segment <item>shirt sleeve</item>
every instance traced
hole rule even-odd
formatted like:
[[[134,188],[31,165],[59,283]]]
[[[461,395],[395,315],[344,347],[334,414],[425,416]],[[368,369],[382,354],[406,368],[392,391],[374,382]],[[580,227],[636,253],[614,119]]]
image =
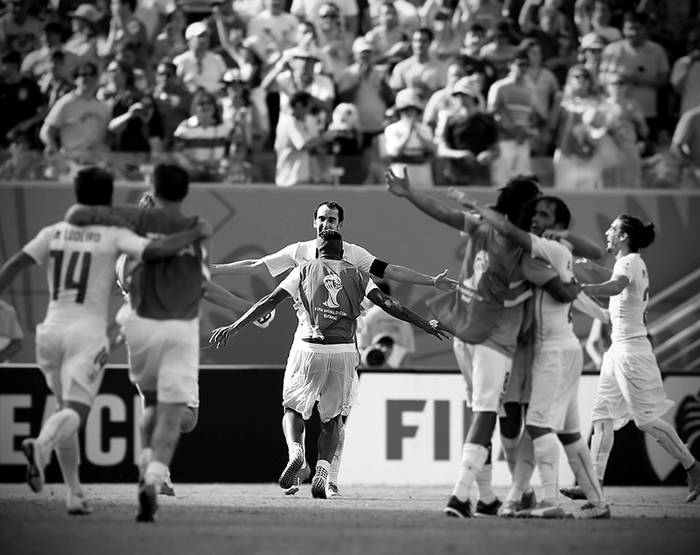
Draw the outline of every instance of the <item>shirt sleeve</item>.
[[[560,278],[566,282],[570,282],[573,276],[571,264],[572,256],[566,247],[557,241],[540,237],[530,233],[532,248],[532,256],[542,259],[551,265],[557,271]]]
[[[125,228],[112,228],[115,234],[116,244],[119,251],[126,254],[131,258],[135,260],[141,260],[144,251],[150,242],[148,239],[144,238]]]
[[[271,275],[275,277],[289,269],[297,266],[295,255],[299,244],[295,243],[284,248],[272,254],[267,255],[261,259],[266,266]]]
[[[616,261],[612,272],[612,276],[613,280],[616,276],[624,276],[631,282],[634,276],[634,259],[630,257],[626,256]]]
[[[284,279],[278,286],[288,292],[292,297],[296,297],[299,293],[301,280],[301,271],[299,267],[296,267]]]
[[[366,272],[370,272],[370,269],[376,257],[360,246],[352,244],[345,244],[344,247],[347,251],[344,257],[346,260],[355,266]]]
[[[374,281],[370,278],[369,277],[365,291],[365,296],[367,296],[372,290],[377,289],[378,289],[378,287]]]
[[[538,258],[534,258],[528,254],[522,256],[521,267],[524,276],[526,280],[537,286],[542,286],[552,279],[558,277],[558,273],[553,267],[543,260]]]
[[[43,264],[49,253],[49,248],[51,239],[54,233],[54,228],[51,226],[42,229],[32,240],[23,247],[23,252],[28,255],[39,265]]]

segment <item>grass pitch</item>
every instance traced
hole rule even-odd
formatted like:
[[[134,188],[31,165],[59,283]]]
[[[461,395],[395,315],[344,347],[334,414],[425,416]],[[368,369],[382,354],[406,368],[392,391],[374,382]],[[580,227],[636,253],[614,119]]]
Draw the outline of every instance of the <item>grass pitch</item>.
[[[286,554],[420,554],[453,553],[535,555],[567,553],[604,554],[700,554],[700,502],[684,504],[684,488],[606,488],[606,492],[613,504],[613,520],[604,521],[499,519],[495,518],[451,519],[441,513],[451,487],[391,487],[343,486],[341,499],[312,500],[308,483],[294,497],[285,497],[276,484],[175,484],[176,498],[159,497],[160,506],[155,524],[135,523],[136,485],[90,484],[84,486],[95,510],[91,516],[69,517],[64,510],[64,486],[50,483],[40,495],[32,494],[26,485],[0,484],[0,552],[7,555],[34,554],[107,555],[153,553],[172,555],[221,553],[250,554],[265,553]],[[497,487],[497,493],[503,497],[506,489]],[[575,510],[574,503],[566,503],[567,509]]]

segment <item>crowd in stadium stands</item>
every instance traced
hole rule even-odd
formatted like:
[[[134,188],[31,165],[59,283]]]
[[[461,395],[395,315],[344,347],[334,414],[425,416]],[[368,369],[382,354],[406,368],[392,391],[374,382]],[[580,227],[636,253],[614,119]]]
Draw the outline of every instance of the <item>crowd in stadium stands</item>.
[[[140,179],[143,168],[168,158],[186,166],[194,181],[235,183],[274,182],[279,186],[314,183],[381,184],[386,164],[404,164],[416,187],[451,184],[502,185],[511,174],[545,171],[541,161],[548,161],[554,188],[586,190],[617,187],[700,187],[700,20],[697,0],[456,0],[110,0],[7,0],[0,21],[0,147],[3,151],[0,179],[65,179],[86,163],[101,162],[123,179]]]

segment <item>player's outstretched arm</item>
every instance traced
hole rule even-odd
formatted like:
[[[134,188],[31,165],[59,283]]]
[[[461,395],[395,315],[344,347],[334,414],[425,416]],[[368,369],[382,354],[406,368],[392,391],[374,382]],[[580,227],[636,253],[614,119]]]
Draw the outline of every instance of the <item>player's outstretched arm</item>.
[[[0,268],[0,294],[12,283],[16,276],[26,268],[37,263],[34,259],[23,251],[20,251],[7,260]]]
[[[390,296],[387,295],[377,288],[370,291],[367,296],[373,303],[389,314],[399,319],[407,322],[425,331],[441,340],[448,337],[446,332],[450,331],[445,328],[436,320],[428,321],[400,303]]]
[[[213,330],[209,342],[215,344],[217,348],[225,347],[229,338],[236,334],[241,329],[273,311],[278,304],[284,300],[291,297],[290,293],[285,289],[278,287],[270,294],[264,297],[256,303],[242,316],[231,325],[218,328]]]
[[[594,260],[598,260],[603,256],[604,252],[603,248],[598,244],[589,238],[585,236],[575,233],[569,230],[547,230],[543,235],[544,237],[556,240],[565,243],[570,249],[573,255],[577,257],[583,257]]]
[[[147,245],[143,252],[142,257],[144,261],[164,258],[176,255],[180,251],[184,249],[200,239],[205,239],[211,236],[212,232],[211,226],[205,221],[200,219],[196,225],[186,230],[159,238],[151,240]]]
[[[456,200],[464,207],[475,211],[500,234],[506,237],[515,244],[520,246],[528,252],[532,251],[532,241],[529,233],[517,227],[501,214],[483,205],[470,195],[453,187],[448,190],[448,196]]]
[[[446,269],[442,272],[434,276],[423,274],[412,269],[401,265],[388,264],[384,272],[384,277],[400,282],[421,285],[432,286],[444,291],[449,291],[454,289],[459,285],[457,281],[447,276],[448,270]]]
[[[141,207],[127,205],[111,206],[91,206],[79,204],[75,204],[67,210],[64,220],[68,223],[78,226],[98,225],[124,227],[135,229],[137,223],[141,213]]]
[[[262,259],[248,259],[228,263],[212,264],[211,267],[211,273],[213,276],[222,275],[227,275],[232,276],[237,275],[241,276],[246,275],[252,275],[265,272],[265,273],[269,273],[266,265]]]
[[[617,275],[605,282],[597,284],[583,284],[581,288],[582,291],[591,296],[597,296],[608,297],[618,295],[630,284],[629,279],[623,275]]]
[[[585,258],[574,258],[573,271],[577,280],[583,283],[601,283],[610,279],[612,275],[612,270]]]
[[[218,306],[233,311],[237,316],[241,315],[251,308],[252,303],[235,295],[223,287],[207,279],[204,285],[204,299]]]
[[[418,192],[411,189],[409,181],[404,169],[404,176],[400,177],[389,168],[385,171],[385,177],[388,188],[391,193],[399,197],[404,197],[417,208],[426,214],[443,223],[464,232],[465,224],[465,215],[461,210],[457,210],[450,208],[427,195]]]

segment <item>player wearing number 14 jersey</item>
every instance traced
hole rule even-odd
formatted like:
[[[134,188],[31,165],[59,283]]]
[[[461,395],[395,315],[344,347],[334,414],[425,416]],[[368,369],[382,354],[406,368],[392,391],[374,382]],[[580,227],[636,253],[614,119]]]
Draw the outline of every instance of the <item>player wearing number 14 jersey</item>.
[[[44,469],[55,449],[67,489],[67,509],[70,514],[84,514],[92,512],[84,497],[78,475],[79,457],[78,430],[85,422],[103,377],[102,371],[108,355],[107,323],[109,295],[115,276],[115,261],[122,252],[138,260],[146,261],[172,256],[202,237],[201,226],[196,226],[185,231],[150,241],[124,228],[97,226],[78,227],[61,221],[45,228],[0,268],[0,293],[4,290],[21,270],[34,264],[46,264],[49,290],[49,302],[46,316],[36,329],[36,359],[58,403],[58,410],[46,420],[37,439],[26,439],[22,446],[28,462],[27,482],[36,493],[42,490],[44,481]],[[88,205],[111,205],[114,177],[98,167],[89,167],[78,172],[74,182],[77,202]]]

